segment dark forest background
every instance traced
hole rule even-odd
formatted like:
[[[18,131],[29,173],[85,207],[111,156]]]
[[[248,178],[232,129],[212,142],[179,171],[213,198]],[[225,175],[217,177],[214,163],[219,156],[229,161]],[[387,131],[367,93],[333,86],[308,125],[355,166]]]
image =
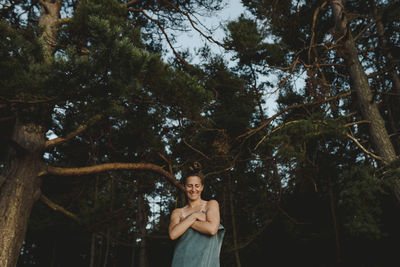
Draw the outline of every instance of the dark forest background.
[[[215,40],[211,31],[202,25],[202,19],[224,9],[224,0],[27,0],[8,0],[0,4],[0,188],[0,266],[105,266],[169,266],[175,242],[168,239],[167,229],[171,211],[185,202],[180,180],[194,161],[201,163],[206,179],[205,199],[216,199],[220,202],[222,224],[227,228],[221,254],[221,266],[398,266],[398,244],[400,240],[400,76],[400,2],[395,0],[309,0],[241,0],[247,12],[233,21],[221,21],[225,28],[224,40]],[[189,29],[202,36],[205,45],[194,53],[177,46],[175,38]],[[277,108],[271,109],[265,101],[273,90],[277,95]],[[211,46],[219,46],[225,53],[215,54]]]

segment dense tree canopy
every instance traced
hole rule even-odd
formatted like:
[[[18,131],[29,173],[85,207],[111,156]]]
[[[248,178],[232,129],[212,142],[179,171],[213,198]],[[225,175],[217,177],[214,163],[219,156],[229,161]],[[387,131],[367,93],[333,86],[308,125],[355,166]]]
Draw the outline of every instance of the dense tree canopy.
[[[169,266],[175,242],[168,239],[167,231],[171,210],[185,203],[180,180],[193,162],[200,162],[206,177],[205,198],[219,200],[222,222],[227,230],[221,253],[221,266],[259,266],[259,262],[275,266],[396,266],[396,247],[391,245],[400,239],[399,130],[400,126],[399,27],[400,1],[361,1],[242,1],[246,11],[234,21],[225,22],[225,38],[220,42],[202,25],[201,18],[222,10],[227,2],[220,0],[195,1],[41,0],[37,1],[5,1],[0,10],[0,166],[2,173],[0,179],[0,263],[4,266]],[[189,28],[209,43],[221,47],[227,52],[218,56],[206,45],[198,51],[199,63],[192,63],[190,52],[177,49],[175,38]],[[271,92],[276,92],[276,109],[271,109],[267,100]]]

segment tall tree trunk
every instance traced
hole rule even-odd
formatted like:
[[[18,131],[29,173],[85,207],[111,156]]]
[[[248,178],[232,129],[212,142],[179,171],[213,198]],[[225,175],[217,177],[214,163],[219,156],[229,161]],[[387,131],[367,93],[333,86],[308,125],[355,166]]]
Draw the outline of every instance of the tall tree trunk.
[[[20,123],[17,119],[12,136],[12,141],[13,148],[9,150],[3,176],[5,179],[0,188],[0,266],[5,267],[12,267],[16,266],[21,247],[24,240],[28,222],[32,207],[36,200],[40,197],[41,175],[45,173],[46,167],[42,159],[42,154],[45,147],[45,131],[43,127],[32,123]],[[45,58],[46,62],[50,60],[54,52],[56,31],[60,16],[61,0],[52,1],[44,0],[42,3],[41,15],[39,20],[39,24],[44,30],[42,36],[40,37],[44,44]]]
[[[342,54],[350,74],[351,88],[355,91],[360,111],[364,119],[370,121],[369,126],[369,130],[372,142],[375,149],[382,158],[385,164],[387,164],[393,161],[397,158],[395,150],[385,127],[385,123],[378,109],[376,102],[372,100],[372,93],[365,73],[359,60],[358,53],[354,39],[348,26],[349,26],[343,4],[341,0],[330,0],[336,27],[336,38],[337,40],[341,39],[340,43],[341,47],[338,48],[338,52]],[[400,182],[395,182],[391,188],[398,202],[400,202]]]
[[[96,265],[96,261],[97,243],[97,233],[95,232],[93,232],[91,236],[90,258],[90,260],[89,267],[95,267]],[[96,175],[95,185],[94,196],[93,195],[94,201],[94,207],[92,208],[96,209],[97,208],[98,192],[99,177],[100,176]]]
[[[111,231],[110,226],[107,226],[106,237],[106,248],[105,252],[104,259],[103,267],[107,267],[109,254],[110,254],[111,235]],[[109,184],[108,185],[109,189],[110,205],[110,214],[114,213],[113,212],[114,198],[114,180],[113,176],[110,176],[111,179]]]
[[[396,159],[396,154],[393,146],[391,142],[387,131],[385,127],[385,123],[379,111],[376,103],[372,99],[372,93],[364,70],[359,60],[358,53],[354,39],[350,31],[343,4],[341,0],[331,0],[331,4],[336,27],[336,38],[337,40],[341,39],[338,52],[342,54],[350,74],[351,88],[356,94],[360,111],[365,120],[370,121],[369,126],[369,130],[374,147],[377,152],[383,159],[386,164]]]
[[[106,247],[104,256],[103,267],[107,267],[109,252],[110,248],[111,232],[109,226],[107,229],[106,239],[105,237]]]
[[[16,266],[20,250],[25,237],[29,217],[33,205],[40,196],[41,174],[45,172],[46,167],[42,159],[42,155],[45,143],[45,136],[44,129],[40,126],[33,124],[24,124],[17,122],[14,127],[13,138],[13,148],[10,147],[4,172],[5,181],[0,188],[0,266],[5,267],[12,267]]]
[[[99,241],[98,255],[96,255],[97,261],[96,259],[97,263],[95,266],[98,267],[96,266],[101,266],[102,261],[103,257],[104,238],[104,236],[102,235],[98,235]]]
[[[140,193],[138,197],[138,219],[139,235],[140,239],[139,248],[139,267],[146,267],[148,266],[147,262],[146,243],[146,235],[147,215],[144,197],[143,193]]]
[[[95,257],[96,240],[96,234],[94,233],[92,233],[91,238],[90,254],[90,258],[89,267],[94,267]]]
[[[53,244],[51,259],[50,263],[50,267],[55,267],[57,255],[57,249],[56,251],[57,246],[57,242],[56,240],[58,239],[54,239]]]
[[[131,262],[131,263],[130,267],[135,267],[135,257],[136,243],[136,239],[134,239],[132,243]]]
[[[336,250],[337,262],[340,263],[341,261],[341,251],[340,246],[338,229],[337,224],[336,214],[335,210],[334,197],[333,193],[331,177],[329,175],[328,180],[328,189],[330,201],[330,207],[332,218],[334,231],[335,233],[335,240]]]
[[[373,10],[373,14],[375,18],[378,35],[381,48],[386,59],[387,63],[388,66],[390,70],[390,74],[392,79],[392,83],[393,91],[400,94],[400,78],[394,66],[393,60],[393,56],[390,51],[388,41],[385,35],[384,26],[382,22],[382,19],[380,15],[377,6],[376,8],[375,0],[370,0],[370,3]]]
[[[230,210],[232,226],[233,240],[234,249],[235,257],[236,267],[241,267],[238,245],[238,238],[236,222],[235,215],[234,202],[232,190],[232,178],[230,174],[228,183],[229,189],[229,196]]]
[[[393,56],[391,52],[389,47],[389,43],[385,35],[384,26],[382,22],[382,18],[376,5],[374,0],[370,0],[370,2],[375,20],[381,49],[385,58],[386,64],[389,69],[390,74],[392,81],[392,91],[397,94],[400,94],[400,78],[395,67],[394,68]],[[392,108],[388,102],[387,106],[390,129],[393,133],[397,133],[398,131],[396,124],[396,121],[393,116]],[[392,139],[394,145],[396,153],[399,153],[400,147],[400,143],[399,145],[398,139]]]
[[[62,0],[55,0],[57,1],[49,0],[43,0],[41,4],[40,16],[39,21],[39,26],[43,28],[43,32],[40,38],[43,43],[43,45],[45,60],[48,61],[52,59],[55,48],[57,44],[56,38],[60,17],[60,12],[62,4]]]

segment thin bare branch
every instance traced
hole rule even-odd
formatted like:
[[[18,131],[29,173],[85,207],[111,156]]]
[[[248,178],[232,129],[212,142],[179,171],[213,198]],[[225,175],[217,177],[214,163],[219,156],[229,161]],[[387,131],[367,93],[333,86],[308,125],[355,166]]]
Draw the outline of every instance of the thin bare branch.
[[[85,125],[80,125],[75,131],[70,133],[65,137],[60,137],[50,140],[46,141],[45,147],[46,149],[62,144],[67,142],[73,138],[77,136],[88,129],[91,126],[103,118],[103,115],[99,114],[94,117]]]
[[[211,172],[204,175],[205,179],[206,178],[209,176],[218,174],[223,173],[229,171],[235,167],[234,161],[232,164],[231,164],[227,167],[223,169],[221,169],[218,171]]]
[[[376,21],[373,21],[371,22],[364,27],[354,38],[355,42],[358,38],[360,38],[361,35],[369,28],[376,23],[374,22]]]
[[[349,96],[350,96],[351,92],[346,92],[348,93],[343,93],[329,98],[309,103],[292,105],[287,107],[283,109],[279,112],[270,117],[267,121],[263,122],[260,126],[256,128],[246,132],[238,136],[237,139],[239,139],[245,137],[247,138],[253,135],[259,131],[263,129],[268,125],[275,119],[287,111],[292,109],[299,108],[316,105],[326,103],[332,101]]]
[[[315,27],[317,18],[320,11],[320,10],[324,8],[327,3],[327,1],[324,1],[321,6],[317,8],[314,12],[313,19],[312,27],[311,29],[312,35],[310,41],[310,45],[308,51],[308,60],[310,64],[311,62],[311,50],[314,45],[313,45],[315,37]]]
[[[289,125],[293,124],[298,123],[303,120],[296,120],[294,121],[290,121],[279,126],[269,132],[265,135],[263,137],[257,144],[254,148],[255,151],[259,146],[268,136],[281,129]]]
[[[278,213],[275,213],[272,219],[268,220],[263,227],[258,230],[258,231],[254,233],[250,236],[248,238],[246,241],[241,243],[236,246],[238,247],[231,248],[224,251],[224,253],[229,253],[234,252],[241,249],[245,248],[258,238],[268,227],[273,221],[273,219],[276,215]]]
[[[126,3],[124,4],[128,7],[129,7],[141,1],[142,0],[132,0]]]
[[[224,44],[221,43],[214,39],[211,35],[207,35],[205,34],[197,27],[188,13],[183,11],[179,8],[174,5],[169,1],[166,2],[174,9],[181,14],[187,17],[188,20],[191,25],[200,35],[204,37],[208,40],[224,48],[226,48]]]
[[[173,174],[173,170],[171,161],[166,158],[162,153],[158,152],[157,154],[168,164],[169,171],[171,174],[172,176]]]
[[[348,133],[346,133],[346,136],[355,142],[358,147],[367,154],[374,158],[375,159],[382,161],[383,161],[385,160],[381,157],[376,155],[369,151],[364,147],[362,145],[357,139]]]
[[[358,121],[345,124],[344,127],[347,127],[360,124],[365,123],[370,123],[370,121],[366,120],[360,120],[362,121]]]
[[[169,37],[161,23],[161,22],[155,19],[154,19],[146,13],[143,9],[129,8],[128,9],[128,10],[141,13],[147,18],[156,24],[159,28],[166,39],[167,42],[175,56],[187,67],[190,67],[190,65],[187,61],[183,59],[175,49],[171,42]]]
[[[278,210],[285,216],[293,223],[297,225],[299,225],[312,224],[308,222],[299,222],[298,220],[291,216],[284,210],[278,205],[277,206]]]
[[[80,223],[81,221],[79,217],[73,213],[67,210],[61,206],[53,202],[45,196],[43,194],[40,196],[40,200],[45,204],[55,211],[58,211],[62,213],[76,221]]]
[[[211,158],[210,158],[202,152],[192,146],[185,140],[183,140],[184,144],[188,146],[189,148],[198,153],[204,157],[209,160],[211,160]]]

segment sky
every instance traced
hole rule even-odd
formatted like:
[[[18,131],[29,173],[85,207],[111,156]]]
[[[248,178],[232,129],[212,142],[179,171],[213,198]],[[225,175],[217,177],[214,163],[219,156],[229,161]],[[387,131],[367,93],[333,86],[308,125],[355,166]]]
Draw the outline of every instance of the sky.
[[[202,23],[209,28],[214,30],[213,35],[212,35],[215,40],[221,42],[223,41],[224,35],[223,27],[227,22],[235,19],[241,15],[245,10],[240,0],[226,0],[226,7],[218,13],[217,12],[211,17],[206,17],[202,18],[201,23]],[[178,46],[180,49],[184,48],[188,48],[192,51],[203,46],[205,38],[201,36],[197,32],[193,30],[185,34],[180,35],[178,39]],[[218,53],[223,53],[223,49],[216,44],[210,42],[209,44],[213,52]]]
[[[224,30],[224,25],[229,21],[236,20],[242,13],[249,14],[245,9],[240,0],[226,0],[225,2],[226,6],[221,11],[216,13],[211,17],[205,17],[201,19],[201,23],[205,25],[208,28],[214,30],[212,36],[214,40],[222,43],[225,35]],[[194,54],[196,53],[196,49],[203,47],[207,43],[211,49],[212,52],[216,54],[222,54],[227,59],[228,63],[231,59],[232,54],[226,53],[223,48],[214,43],[205,40],[199,33],[194,30],[192,30],[186,33],[182,33],[177,39],[177,43],[173,45],[177,51],[184,51],[187,49]],[[272,116],[276,111],[276,101],[277,93],[272,94],[267,94],[263,97],[266,103],[264,106],[264,113],[269,116]],[[260,77],[259,81],[268,79],[273,83],[278,83],[275,76],[270,76],[268,77]],[[194,58],[192,63],[197,63],[199,59],[195,57]],[[275,87],[270,92],[276,92]],[[172,51],[171,51],[169,56],[173,56]]]

